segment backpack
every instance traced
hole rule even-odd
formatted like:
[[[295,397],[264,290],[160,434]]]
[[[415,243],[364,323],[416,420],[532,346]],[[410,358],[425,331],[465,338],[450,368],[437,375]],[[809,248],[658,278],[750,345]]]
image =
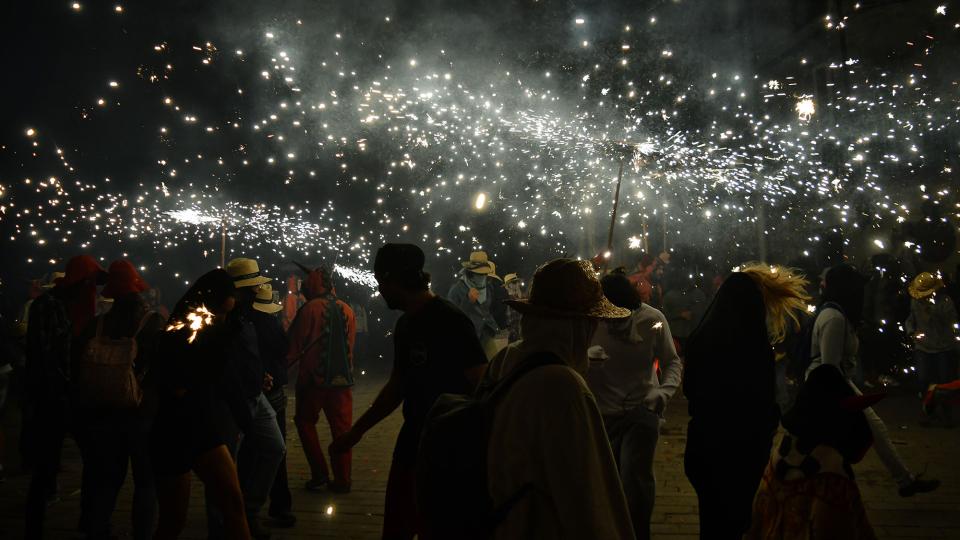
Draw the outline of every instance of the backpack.
[[[802,383],[805,379],[806,373],[814,358],[812,352],[813,331],[815,326],[816,321],[822,311],[827,308],[832,308],[844,313],[842,307],[838,304],[834,302],[826,302],[819,307],[812,317],[808,317],[803,323],[799,332],[797,341],[795,342],[790,355],[791,361],[788,370],[788,375],[798,383]]]
[[[327,352],[323,360],[318,367],[322,371],[323,381],[322,388],[344,388],[353,386],[354,384],[347,333],[345,329],[346,323],[343,311],[333,296],[328,298],[327,317]]]
[[[132,409],[139,406],[143,397],[143,390],[134,370],[134,364],[137,357],[138,349],[136,338],[154,312],[149,312],[143,318],[133,336],[129,337],[112,338],[102,334],[104,316],[98,318],[95,336],[88,342],[79,362],[74,384],[75,395],[80,405],[93,408],[122,409]]]
[[[490,537],[515,504],[520,501],[533,486],[527,484],[500,506],[495,507],[487,489],[487,448],[497,402],[515,382],[534,369],[549,365],[564,365],[561,359],[549,352],[532,354],[525,359],[507,376],[499,381],[484,380],[474,395],[442,394],[427,414],[421,435],[416,471],[417,504],[431,537],[466,539]]]

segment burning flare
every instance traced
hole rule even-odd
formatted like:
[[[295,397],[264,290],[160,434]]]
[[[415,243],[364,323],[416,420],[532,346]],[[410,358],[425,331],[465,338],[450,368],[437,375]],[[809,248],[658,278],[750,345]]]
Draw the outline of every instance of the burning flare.
[[[213,324],[214,314],[208,310],[205,306],[201,305],[186,315],[186,321],[176,321],[167,326],[167,331],[176,331],[185,328],[189,328],[192,332],[187,342],[192,344],[200,330],[204,327]]]

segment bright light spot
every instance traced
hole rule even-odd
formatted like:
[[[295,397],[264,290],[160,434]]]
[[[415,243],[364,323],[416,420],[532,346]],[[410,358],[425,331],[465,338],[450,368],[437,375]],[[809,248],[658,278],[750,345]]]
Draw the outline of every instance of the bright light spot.
[[[123,11],[123,7],[120,5],[115,5],[114,10],[117,13],[122,13]]]
[[[328,505],[325,510],[325,514],[328,516],[332,516],[334,513],[334,506],[330,505]]]
[[[474,205],[477,210],[483,210],[485,206],[487,201],[487,197],[485,193],[480,193],[476,196]]]
[[[583,18],[576,18],[575,20],[575,24],[577,25],[581,25],[585,24],[585,19]]]
[[[884,243],[883,241],[879,239],[872,240],[875,245],[881,249],[883,249],[885,248]]]
[[[800,100],[795,104],[795,111],[797,112],[799,120],[803,122],[808,122],[815,113],[815,104],[812,98],[808,96],[801,96]]]
[[[28,137],[32,137],[36,135],[36,132],[34,128],[29,128],[26,130],[26,134]]]
[[[118,82],[114,81],[111,81],[108,83],[111,88],[116,88],[119,86]]]
[[[80,11],[82,8],[81,4],[77,2],[75,2],[71,4],[71,8],[75,11]]]
[[[946,5],[941,5],[936,8],[936,13],[939,15],[946,15],[947,7]]]

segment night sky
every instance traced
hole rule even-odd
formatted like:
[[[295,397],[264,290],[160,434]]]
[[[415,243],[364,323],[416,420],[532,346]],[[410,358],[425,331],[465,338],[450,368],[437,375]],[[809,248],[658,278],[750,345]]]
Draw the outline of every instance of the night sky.
[[[472,249],[488,250],[501,272],[527,274],[552,255],[591,256],[605,247],[621,140],[630,144],[613,252],[616,262],[633,265],[644,240],[651,251],[674,249],[691,261],[691,272],[725,268],[760,255],[759,235],[767,236],[767,259],[814,268],[839,246],[861,258],[883,250],[915,251],[929,243],[906,225],[934,214],[943,235],[955,234],[958,117],[955,61],[959,7],[947,2],[912,2],[895,35],[862,43],[883,6],[848,14],[848,64],[839,57],[828,2],[670,1],[647,2],[306,2],[6,2],[0,7],[5,75],[0,164],[5,299],[20,295],[25,281],[59,268],[68,257],[86,251],[105,261],[128,255],[151,281],[177,295],[186,282],[219,263],[221,224],[229,233],[227,257],[256,255],[275,277],[288,273],[290,260],[341,265],[344,282],[361,283],[372,253],[384,241],[410,241],[424,246],[441,292]],[[834,78],[829,85],[816,78],[816,65]],[[815,106],[812,116],[803,118],[804,99]]]

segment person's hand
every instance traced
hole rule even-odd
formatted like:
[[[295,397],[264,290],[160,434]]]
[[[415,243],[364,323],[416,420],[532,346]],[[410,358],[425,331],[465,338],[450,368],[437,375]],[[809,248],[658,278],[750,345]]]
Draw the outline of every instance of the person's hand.
[[[470,289],[468,293],[468,297],[470,301],[475,303],[478,302],[480,294],[479,291],[475,288],[470,288]]]
[[[351,429],[337,437],[328,447],[328,451],[331,455],[336,454],[344,453],[349,451],[360,441],[362,436]]]
[[[654,388],[644,399],[642,404],[651,411],[657,414],[661,414],[664,410],[667,403],[668,397],[664,391],[658,388]]]
[[[264,376],[262,391],[265,392],[269,392],[273,387],[273,377],[269,373],[265,373]]]

